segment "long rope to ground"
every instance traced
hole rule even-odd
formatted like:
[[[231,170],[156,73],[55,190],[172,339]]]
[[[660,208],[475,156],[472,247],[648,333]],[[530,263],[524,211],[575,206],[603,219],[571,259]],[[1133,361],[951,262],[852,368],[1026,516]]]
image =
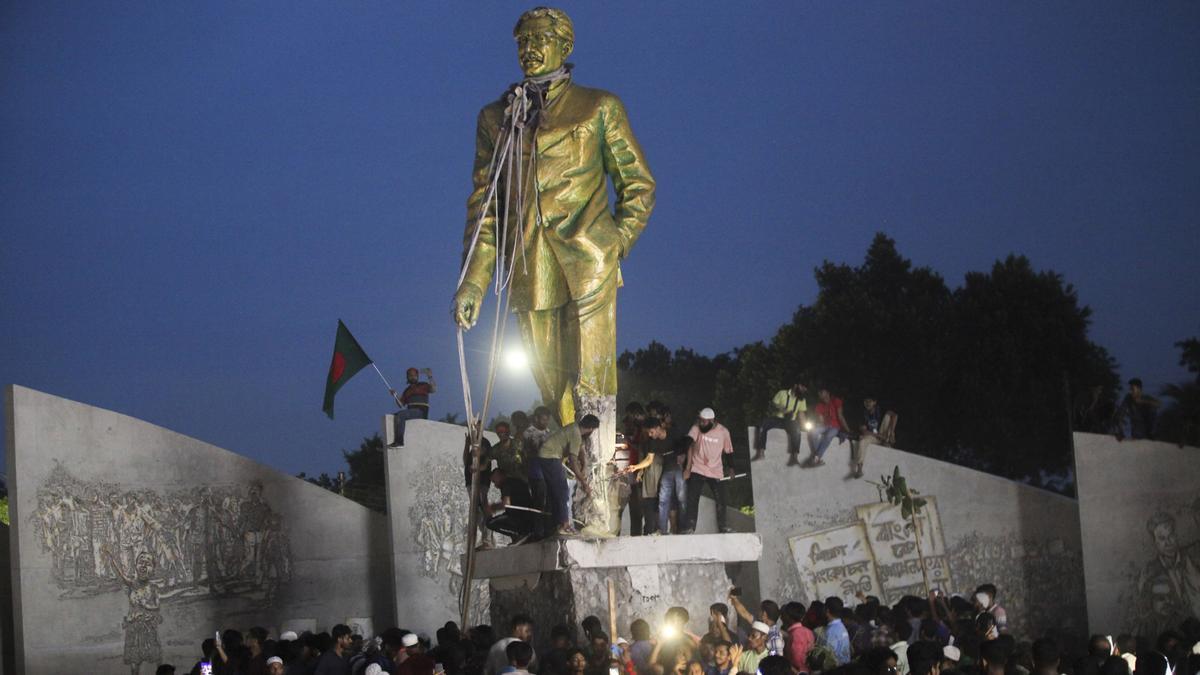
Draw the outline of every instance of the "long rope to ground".
[[[463,327],[456,330],[460,372],[472,462],[472,474],[464,566],[460,594],[461,625],[469,627],[478,525],[481,465],[480,460],[483,424],[487,418],[496,378],[496,365],[509,310],[511,295],[508,290],[516,270],[516,261],[520,258],[523,271],[527,271],[524,247],[526,198],[525,185],[526,176],[536,177],[536,132],[537,114],[543,106],[549,83],[568,75],[566,70],[516,86],[509,96],[509,106],[490,160],[488,185],[464,259],[456,293],[464,284],[471,260],[476,252],[489,211],[494,219],[492,230],[497,246],[494,273],[495,316],[493,322],[485,390],[482,406],[476,415],[467,366]],[[513,212],[518,220],[511,255],[508,246],[509,216]],[[527,169],[522,165],[528,127],[532,141]],[[534,200],[538,225],[542,224],[535,184]],[[505,178],[503,205],[498,190],[502,173]]]

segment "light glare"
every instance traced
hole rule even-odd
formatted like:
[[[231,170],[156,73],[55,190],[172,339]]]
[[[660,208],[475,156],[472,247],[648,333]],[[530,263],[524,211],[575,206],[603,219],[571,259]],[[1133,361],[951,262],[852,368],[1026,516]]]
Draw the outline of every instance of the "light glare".
[[[525,352],[520,348],[510,348],[505,350],[504,359],[506,366],[511,370],[525,370],[528,366],[528,361]]]

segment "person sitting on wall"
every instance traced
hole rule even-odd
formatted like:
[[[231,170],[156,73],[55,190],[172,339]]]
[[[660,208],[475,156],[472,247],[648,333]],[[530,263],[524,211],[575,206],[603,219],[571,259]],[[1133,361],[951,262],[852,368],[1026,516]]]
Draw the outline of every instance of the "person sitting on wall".
[[[863,401],[863,408],[858,429],[858,437],[851,440],[851,478],[862,478],[866,447],[872,445],[893,446],[895,439],[895,429],[898,417],[894,411],[889,410],[885,411],[874,397],[866,397]]]
[[[778,391],[771,400],[767,417],[760,422],[756,432],[755,451],[752,461],[764,459],[768,431],[772,429],[783,428],[788,435],[788,451],[790,458],[795,458],[799,451],[802,427],[807,409],[806,395],[809,389],[803,384],[798,382],[789,387]]]
[[[512,538],[511,546],[524,543],[532,534],[536,515],[533,511],[533,501],[527,483],[516,476],[510,474],[502,468],[496,468],[491,472],[490,481],[501,493],[500,501],[486,505],[486,512],[489,517],[486,524],[488,529]]]
[[[844,440],[848,427],[843,412],[843,402],[841,398],[832,395],[828,388],[821,388],[818,393],[819,401],[816,407],[817,423],[809,433],[809,442],[811,454],[804,466],[809,467],[818,467],[824,465],[823,456],[834,439]]]
[[[1105,387],[1101,384],[1094,383],[1077,395],[1073,403],[1073,430],[1082,432],[1098,434],[1112,434],[1112,422],[1115,412],[1115,407],[1111,398],[1105,395]]]
[[[1125,423],[1127,420],[1129,425],[1129,438],[1136,440],[1141,439],[1153,440],[1155,436],[1155,425],[1159,401],[1143,392],[1143,384],[1141,378],[1133,378],[1128,381],[1129,390],[1117,408],[1114,419],[1113,426],[1117,440],[1123,440]]]
[[[421,371],[414,367],[409,367],[406,372],[407,386],[399,396],[394,389],[389,390],[400,409],[394,415],[394,422],[395,436],[393,446],[403,445],[406,422],[411,419],[428,419],[429,409],[429,398],[431,394],[436,392],[436,383],[433,378],[431,369],[426,368]],[[424,373],[427,379],[424,383],[419,377],[420,372]]]

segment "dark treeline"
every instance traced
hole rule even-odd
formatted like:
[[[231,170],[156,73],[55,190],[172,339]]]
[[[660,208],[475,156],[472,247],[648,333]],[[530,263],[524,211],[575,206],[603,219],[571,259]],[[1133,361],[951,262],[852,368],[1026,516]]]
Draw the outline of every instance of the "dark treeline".
[[[1121,394],[1115,362],[1104,348],[1087,339],[1091,310],[1080,304],[1075,289],[1054,271],[1035,271],[1025,257],[1011,256],[995,263],[989,272],[969,272],[960,288],[950,289],[939,274],[902,258],[891,238],[877,234],[860,266],[826,263],[814,271],[820,289],[813,305],[802,305],[768,342],[757,342],[712,357],[684,348],[672,350],[658,342],[619,355],[619,410],[631,401],[659,400],[671,406],[677,421],[675,433],[684,433],[699,409],[712,405],[738,445],[737,470],[749,467],[746,426],[758,424],[773,393],[798,379],[810,386],[810,405],[822,385],[844,399],[848,417],[857,411],[868,394],[900,414],[896,447],[1071,495],[1071,406],[1091,387],[1101,387],[1102,408],[1111,411]],[[1180,341],[1181,363],[1195,378],[1162,389],[1168,401],[1158,416],[1158,439],[1200,446],[1200,339]],[[377,435],[364,439],[356,450],[342,450],[347,466],[344,478],[300,476],[381,512],[386,509],[382,440]],[[730,504],[752,504],[749,480],[730,485]],[[441,420],[461,424],[454,414]]]
[[[813,305],[802,305],[768,342],[756,342],[713,357],[655,344],[620,355],[620,404],[657,398],[673,406],[680,420],[688,420],[700,406],[712,404],[743,448],[747,443],[744,427],[758,422],[774,392],[797,380],[809,384],[811,404],[821,386],[844,398],[847,412],[857,411],[868,394],[900,414],[896,447],[1044,487],[1073,491],[1064,481],[1071,467],[1070,402],[1076,393],[1099,385],[1107,401],[1116,401],[1119,385],[1115,362],[1105,349],[1088,339],[1091,309],[1080,304],[1076,291],[1055,272],[1034,270],[1026,258],[1014,255],[995,263],[990,271],[969,273],[961,287],[951,289],[939,274],[902,258],[891,238],[878,233],[859,267],[827,262],[815,271],[819,292]]]

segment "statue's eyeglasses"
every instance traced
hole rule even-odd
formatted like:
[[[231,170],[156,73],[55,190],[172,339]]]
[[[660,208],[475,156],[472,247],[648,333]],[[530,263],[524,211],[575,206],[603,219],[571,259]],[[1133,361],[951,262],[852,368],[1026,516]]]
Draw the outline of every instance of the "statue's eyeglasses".
[[[550,44],[558,40],[558,36],[551,32],[545,32],[541,33],[524,33],[515,37],[516,41],[519,46],[524,46],[531,43],[538,46]]]

